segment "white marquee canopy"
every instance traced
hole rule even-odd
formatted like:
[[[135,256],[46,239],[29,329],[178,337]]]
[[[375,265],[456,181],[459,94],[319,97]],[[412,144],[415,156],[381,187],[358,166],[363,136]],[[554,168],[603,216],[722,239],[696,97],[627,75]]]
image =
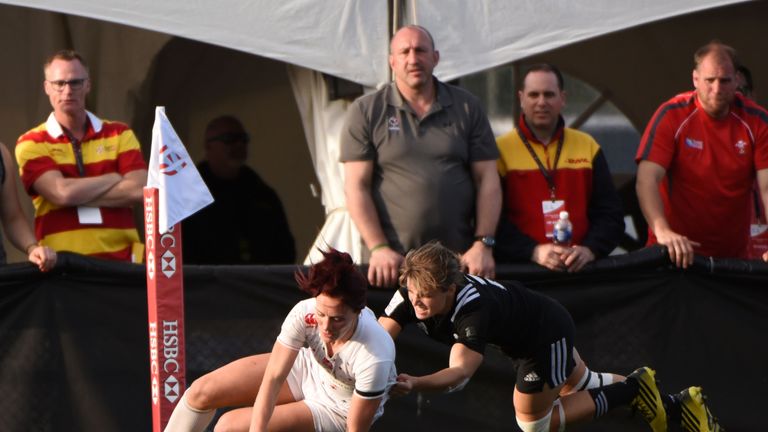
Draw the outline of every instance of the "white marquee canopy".
[[[178,0],[1,0],[2,3],[78,15],[160,32],[218,45],[278,60],[347,79],[370,87],[388,80],[387,54],[389,34],[388,2],[379,0],[236,0],[199,1]],[[448,80],[607,33],[679,15],[729,4],[740,3],[744,0],[502,0],[405,0],[401,6],[404,22],[421,24],[433,32],[443,59],[437,71],[439,78]]]

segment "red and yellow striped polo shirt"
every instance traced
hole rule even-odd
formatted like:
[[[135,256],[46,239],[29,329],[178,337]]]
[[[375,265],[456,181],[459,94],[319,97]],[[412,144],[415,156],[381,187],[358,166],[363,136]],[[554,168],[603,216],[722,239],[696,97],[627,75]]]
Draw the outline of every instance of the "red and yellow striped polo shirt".
[[[44,244],[58,251],[69,251],[102,258],[131,261],[132,246],[140,240],[134,221],[132,207],[100,207],[102,224],[84,224],[80,222],[77,207],[60,207],[35,192],[34,183],[44,173],[51,170],[59,170],[64,177],[75,178],[79,176],[72,144],[52,113],[46,122],[25,133],[18,139],[15,151],[22,181],[26,190],[32,198],[35,209],[35,230],[37,238]],[[88,112],[89,126],[82,140],[82,148],[85,176],[96,176],[112,173],[125,174],[135,170],[146,169],[139,144],[133,132],[125,124],[101,119]]]

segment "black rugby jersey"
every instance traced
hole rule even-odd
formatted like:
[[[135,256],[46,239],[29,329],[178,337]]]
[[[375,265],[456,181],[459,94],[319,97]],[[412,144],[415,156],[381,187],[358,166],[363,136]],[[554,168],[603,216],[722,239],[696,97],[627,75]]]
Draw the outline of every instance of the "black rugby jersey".
[[[407,287],[402,287],[396,292],[386,308],[383,315],[396,321],[401,327],[414,322],[431,338],[446,344],[461,343],[474,351],[484,354],[486,344],[492,344],[500,347],[508,354],[516,358],[525,357],[536,348],[538,331],[542,325],[543,312],[552,300],[540,294],[533,292],[516,282],[501,283],[471,275],[465,275],[465,285],[457,288],[455,300],[450,312],[445,315],[431,317],[425,320],[418,320],[408,296]]]

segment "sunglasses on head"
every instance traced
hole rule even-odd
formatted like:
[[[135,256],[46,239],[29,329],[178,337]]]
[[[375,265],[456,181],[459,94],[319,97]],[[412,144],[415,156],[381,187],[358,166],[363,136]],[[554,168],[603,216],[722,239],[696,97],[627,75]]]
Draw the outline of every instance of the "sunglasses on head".
[[[249,135],[245,132],[233,132],[217,135],[207,139],[206,142],[211,142],[218,141],[222,142],[226,144],[233,144],[239,142],[248,143],[250,139]]]

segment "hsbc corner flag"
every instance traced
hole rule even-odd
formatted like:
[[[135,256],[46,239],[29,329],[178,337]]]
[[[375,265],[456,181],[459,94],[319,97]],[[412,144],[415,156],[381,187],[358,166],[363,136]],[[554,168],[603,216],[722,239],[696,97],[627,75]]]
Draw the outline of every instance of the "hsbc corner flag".
[[[156,107],[156,112],[152,135],[152,142],[148,176],[147,187],[159,189],[159,211],[158,230],[160,234],[164,234],[169,228],[213,202],[213,198],[188,154],[183,144],[174,130],[164,111],[164,107]]]
[[[152,410],[152,431],[162,432],[176,404],[185,390],[185,352],[181,231],[180,221],[213,202],[213,198],[184,147],[166,116],[163,107],[157,107],[152,137],[147,186],[144,190],[144,209],[148,306],[150,367]]]

